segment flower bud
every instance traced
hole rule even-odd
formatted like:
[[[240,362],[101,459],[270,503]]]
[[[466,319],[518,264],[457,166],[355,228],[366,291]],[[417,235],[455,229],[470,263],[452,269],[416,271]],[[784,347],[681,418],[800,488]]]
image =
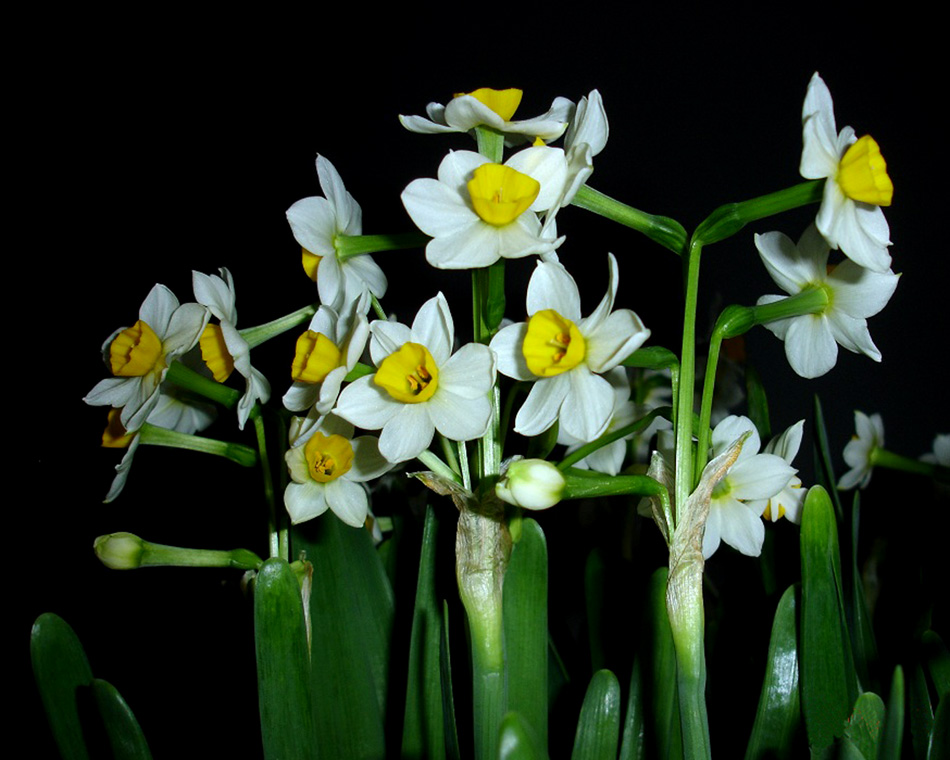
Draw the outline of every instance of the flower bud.
[[[146,548],[145,542],[133,534],[125,532],[120,532],[97,537],[94,543],[94,551],[101,562],[109,568],[118,570],[133,569],[140,567],[142,558]]]
[[[527,509],[535,510],[546,509],[556,504],[561,500],[565,486],[565,478],[555,465],[545,460],[537,459],[516,459],[510,463],[496,487],[496,495],[505,502]]]

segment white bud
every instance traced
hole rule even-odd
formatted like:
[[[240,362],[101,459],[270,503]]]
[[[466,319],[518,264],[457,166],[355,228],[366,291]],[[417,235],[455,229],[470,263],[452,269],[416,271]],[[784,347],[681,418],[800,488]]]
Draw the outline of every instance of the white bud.
[[[510,463],[496,486],[496,495],[505,502],[530,510],[537,510],[550,508],[561,500],[565,485],[565,478],[555,465],[545,460],[537,459],[516,459]]]

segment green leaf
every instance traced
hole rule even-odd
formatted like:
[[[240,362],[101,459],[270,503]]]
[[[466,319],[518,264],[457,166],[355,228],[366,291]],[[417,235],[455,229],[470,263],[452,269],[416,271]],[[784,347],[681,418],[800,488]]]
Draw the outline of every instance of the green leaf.
[[[939,703],[934,718],[933,728],[931,733],[928,760],[944,760],[950,756],[950,700],[945,693]]]
[[[504,259],[501,259],[488,267],[488,286],[487,290],[488,298],[485,314],[486,326],[492,334],[496,332],[504,316],[506,306],[504,285],[505,263]]]
[[[520,718],[531,727],[539,742],[540,749],[546,753],[548,726],[548,652],[547,599],[548,589],[546,540],[543,531],[534,519],[523,519],[520,539],[513,547],[504,579],[503,598],[503,613],[508,689],[508,707],[519,714]]]
[[[668,568],[663,567],[654,572],[650,580],[647,598],[647,608],[643,618],[645,625],[641,654],[643,665],[643,694],[650,696],[644,702],[646,757],[659,757],[669,760],[677,760],[683,756],[678,697],[676,655],[666,605],[666,591],[668,575]]]
[[[930,738],[934,722],[934,716],[925,675],[921,663],[916,663],[912,672],[908,694],[908,707],[913,754],[915,760],[927,760]]]
[[[859,682],[867,688],[870,684],[870,675],[872,666],[877,660],[877,648],[857,559],[860,512],[860,491],[855,491],[851,507],[850,566],[851,589],[848,598],[850,606],[851,636],[856,672]]]
[[[651,369],[664,369],[672,367],[678,367],[679,363],[677,355],[668,349],[658,346],[649,346],[635,351],[621,363],[623,366]]]
[[[790,586],[780,599],[773,622],[766,670],[752,734],[745,756],[746,760],[754,760],[760,758],[787,758],[791,756],[793,738],[800,721],[797,619],[798,607],[796,586]]]
[[[905,695],[903,669],[898,665],[894,670],[891,687],[886,709],[886,719],[879,753],[878,760],[900,760],[903,736]]]
[[[85,687],[90,687],[93,680],[91,669],[82,645],[73,630],[64,620],[52,613],[44,613],[38,617],[32,628],[30,649],[34,676],[55,741],[64,760],[87,760],[89,756],[84,738],[77,700],[77,693]]]
[[[607,581],[606,565],[600,552],[595,549],[589,553],[585,567],[585,595],[589,645],[590,649],[591,667],[593,671],[603,668],[606,663],[603,626],[605,603],[605,592]]]
[[[875,760],[878,756],[884,723],[885,711],[883,700],[877,695],[871,692],[865,692],[859,696],[845,728],[844,735],[866,759]]]
[[[548,756],[535,732],[525,719],[518,712],[509,712],[502,720],[500,728],[499,745],[497,756],[500,760],[546,760]]]
[[[604,758],[613,758],[617,756],[619,741],[621,702],[619,681],[610,670],[600,670],[593,675],[581,709],[572,756],[572,760],[600,760]]]
[[[831,745],[836,737],[840,737],[857,695],[857,686],[842,602],[840,560],[835,519],[829,496],[821,486],[814,486],[808,491],[803,510],[801,534],[802,589],[800,673],[803,711],[809,743],[813,748],[820,750]]]
[[[259,698],[264,757],[275,760],[313,758],[315,740],[311,701],[309,656],[300,584],[288,563],[280,558],[270,558],[264,562],[257,576],[254,591],[254,616]]]
[[[152,755],[138,722],[128,705],[114,686],[103,680],[95,678],[92,683],[92,691],[104,725],[114,760],[151,760]]]
[[[759,374],[752,365],[747,363],[745,367],[745,381],[746,385],[748,414],[763,441],[768,441],[772,436],[771,432],[769,408],[765,389]]]
[[[631,671],[627,707],[624,722],[620,753],[620,760],[641,760],[644,756],[644,711],[643,700],[645,696],[642,686],[640,659],[638,655],[634,660]]]
[[[835,508],[835,513],[839,519],[843,519],[843,510],[836,487],[837,482],[835,476],[821,402],[816,393],[814,400],[814,438],[816,450],[816,475],[819,481],[831,495]]]
[[[459,746],[454,705],[454,699],[451,668],[451,659],[449,641],[449,613],[447,603],[443,601],[442,620],[442,633],[440,645],[440,662],[441,688],[444,722],[444,731],[447,757],[451,760],[460,760],[461,755]]]
[[[294,552],[304,550],[313,567],[312,590],[310,601],[312,635],[311,662],[314,726],[322,753],[329,757],[361,758],[382,756],[385,751],[384,720],[390,641],[394,608],[393,592],[368,530],[347,526],[329,511],[320,517],[295,527],[292,534]]]
[[[438,522],[435,511],[430,504],[426,510],[411,635],[402,745],[402,757],[425,757],[433,760],[445,758],[444,723],[440,667],[441,629],[441,611],[435,595],[435,563]]]
[[[929,674],[934,684],[936,692],[942,699],[950,693],[950,654],[939,635],[931,630],[926,630],[922,637],[923,653]]]

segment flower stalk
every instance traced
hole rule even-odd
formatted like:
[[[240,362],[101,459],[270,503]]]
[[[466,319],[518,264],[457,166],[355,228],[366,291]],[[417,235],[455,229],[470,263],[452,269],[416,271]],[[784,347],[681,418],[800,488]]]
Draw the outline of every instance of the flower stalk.
[[[138,432],[141,443],[145,444],[190,450],[224,457],[244,467],[254,467],[258,462],[257,453],[252,449],[241,444],[222,441],[184,433],[144,423]]]
[[[584,184],[579,189],[571,202],[573,204],[623,225],[635,229],[676,254],[681,254],[686,243],[686,231],[676,220],[666,217],[647,213],[616,200]]]
[[[262,560],[254,553],[244,549],[239,549],[228,551],[183,548],[150,543],[133,534],[125,532],[119,532],[97,537],[94,542],[94,551],[102,563],[111,569],[125,570],[151,566],[206,567],[223,567],[244,570],[254,570],[260,567]]]

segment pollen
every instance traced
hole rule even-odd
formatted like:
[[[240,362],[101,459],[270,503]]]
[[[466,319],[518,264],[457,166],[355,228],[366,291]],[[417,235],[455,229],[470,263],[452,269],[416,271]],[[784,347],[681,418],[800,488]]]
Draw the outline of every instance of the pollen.
[[[434,360],[426,347],[417,343],[407,342],[401,348],[384,359],[377,371],[374,379],[376,384],[384,389],[396,400],[405,403],[421,403],[431,398],[437,390],[439,372]]]
[[[533,178],[509,167],[499,164],[483,164],[474,170],[473,177],[467,184],[474,210],[483,221],[494,226],[504,226],[512,222],[528,209],[540,193],[540,183]]]
[[[890,206],[893,198],[893,184],[887,173],[886,163],[875,140],[866,134],[850,146],[839,163],[837,181],[845,195],[853,200],[879,206]]]
[[[586,344],[583,336],[575,324],[552,309],[536,312],[529,320],[522,350],[529,369],[533,374],[542,377],[551,377],[570,370],[577,366],[584,360],[586,353]]]
[[[204,329],[199,341],[202,358],[212,373],[215,380],[220,383],[225,382],[234,370],[234,363],[233,358],[228,350],[220,325],[209,325]]]
[[[142,320],[138,320],[133,326],[123,330],[115,337],[110,345],[109,352],[110,369],[116,377],[141,377],[147,375],[159,366],[164,367],[162,346],[162,342],[150,326]]]
[[[322,383],[332,370],[341,365],[341,351],[328,337],[321,333],[308,330],[298,338],[291,371],[293,380],[308,383]]]
[[[453,97],[459,97],[466,95],[473,97],[498,115],[504,121],[510,121],[521,102],[523,91],[516,88],[510,88],[503,90],[496,90],[489,88],[481,88],[469,93],[458,93]]]
[[[310,476],[318,483],[328,483],[340,477],[351,469],[354,456],[351,444],[345,437],[335,434],[328,436],[316,431],[307,443],[304,451]]]

